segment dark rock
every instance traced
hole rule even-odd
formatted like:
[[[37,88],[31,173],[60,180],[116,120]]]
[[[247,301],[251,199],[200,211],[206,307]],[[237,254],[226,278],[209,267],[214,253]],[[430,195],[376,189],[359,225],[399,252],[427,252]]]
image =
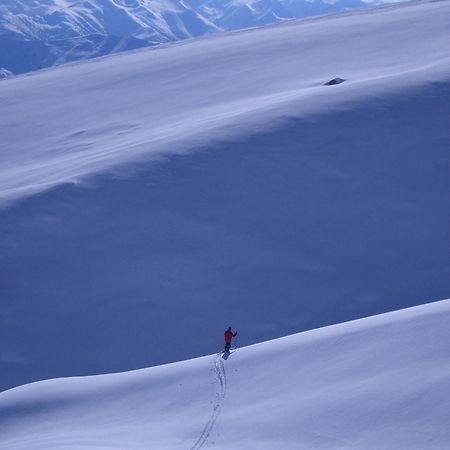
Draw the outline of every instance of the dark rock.
[[[345,80],[341,78],[337,77],[323,84],[328,86],[333,85],[339,84],[344,82]]]

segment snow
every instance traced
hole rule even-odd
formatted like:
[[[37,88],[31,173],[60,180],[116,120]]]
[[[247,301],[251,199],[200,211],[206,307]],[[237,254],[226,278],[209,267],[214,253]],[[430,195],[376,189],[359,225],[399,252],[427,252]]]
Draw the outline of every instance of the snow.
[[[146,50],[46,71],[31,77],[20,77],[0,85],[0,100],[8,112],[0,126],[2,141],[0,184],[0,204],[87,175],[124,162],[192,149],[201,142],[234,137],[253,127],[266,130],[283,117],[303,117],[360,99],[419,83],[424,79],[446,79],[450,63],[447,26],[450,13],[450,1],[433,3],[417,3],[407,7],[387,8],[327,19],[303,21],[241,33],[228,34],[152,51]],[[332,91],[321,85],[335,75],[349,80],[344,85]]]
[[[13,75],[12,72],[6,69],[2,68],[0,68],[0,80],[4,79]]]
[[[0,393],[0,446],[9,450],[30,449],[154,449],[163,450],[184,448],[193,450],[213,448],[266,449],[393,449],[441,450],[450,446],[448,400],[450,392],[450,356],[448,344],[450,337],[450,299],[422,306],[311,331],[239,349],[227,358],[216,355],[130,372],[98,376],[47,380]]]
[[[449,130],[450,0],[436,2],[415,2],[231,33],[69,65],[25,76],[8,77],[0,83],[0,144],[0,446],[9,449],[251,449],[449,449],[450,391],[450,299],[385,314],[380,313],[449,297]],[[238,349],[227,356],[216,354],[195,359],[188,358],[212,353],[222,346],[222,330],[230,324],[238,331]],[[331,86],[324,85],[332,79],[345,81]]]
[[[213,353],[221,343],[216,331],[230,325],[246,331],[238,336],[241,346],[301,331],[449,297],[449,177],[448,170],[450,138],[448,124],[448,28],[449,2],[410,4],[223,35],[162,48],[125,54],[7,79],[0,83],[0,100],[4,110],[1,123],[0,182],[3,207],[0,212],[0,373],[0,390],[47,378],[123,371]],[[347,81],[333,87],[323,84],[337,76]]]

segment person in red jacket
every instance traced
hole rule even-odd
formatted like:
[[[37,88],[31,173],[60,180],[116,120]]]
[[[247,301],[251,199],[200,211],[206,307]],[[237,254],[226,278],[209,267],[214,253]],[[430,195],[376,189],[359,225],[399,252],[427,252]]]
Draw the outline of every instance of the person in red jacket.
[[[224,352],[229,352],[230,350],[232,339],[234,337],[237,335],[237,332],[232,333],[232,329],[231,327],[227,327],[229,328],[224,332],[224,336],[225,342]]]

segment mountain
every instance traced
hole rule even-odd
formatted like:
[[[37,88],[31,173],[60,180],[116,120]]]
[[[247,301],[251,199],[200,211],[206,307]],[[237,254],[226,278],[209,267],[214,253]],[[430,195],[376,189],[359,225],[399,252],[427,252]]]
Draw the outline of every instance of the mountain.
[[[1,81],[0,100],[2,106],[0,168],[0,357],[1,389],[47,378],[123,371],[213,353],[221,347],[224,326],[239,328],[239,345],[246,345],[301,331],[449,297],[449,259],[448,156],[449,140],[448,113],[450,54],[449,41],[450,1],[414,3],[291,22],[243,31],[216,34],[205,38],[74,63]],[[345,81],[336,85],[325,85],[337,76]]]
[[[450,447],[448,399],[450,390],[448,347],[450,337],[450,300],[436,303],[299,334],[239,349],[226,358],[217,355],[126,373],[50,380],[20,387],[0,394],[0,446],[8,450],[82,449],[118,448],[123,449],[234,449],[282,450],[336,449],[363,450],[382,449],[439,450]]]
[[[17,74],[71,61],[89,58],[131,49],[205,35],[217,31],[252,27],[302,17],[339,11],[367,6],[360,0],[339,0],[333,3],[303,0],[254,0],[250,2],[231,0],[224,1],[196,0],[185,1],[179,0],[91,0],[87,1],[71,0],[61,2],[56,0],[30,1],[5,0],[0,6],[0,66]]]
[[[10,39],[0,37],[0,47],[2,51],[0,58],[1,64],[9,69],[10,75],[23,73],[63,63],[96,57],[127,50],[131,50],[148,46],[146,41],[130,37],[125,37],[109,36],[96,34],[96,35],[83,36],[54,41],[26,40]]]
[[[178,37],[190,37],[212,31],[214,27],[206,23],[189,8],[175,0],[170,0],[165,2],[138,0],[92,0],[86,1],[72,0],[61,2],[54,0],[47,0],[36,2],[8,0],[1,5],[1,13],[2,35],[13,38],[34,39],[46,41],[85,36],[93,34],[155,38],[155,42],[174,40]]]

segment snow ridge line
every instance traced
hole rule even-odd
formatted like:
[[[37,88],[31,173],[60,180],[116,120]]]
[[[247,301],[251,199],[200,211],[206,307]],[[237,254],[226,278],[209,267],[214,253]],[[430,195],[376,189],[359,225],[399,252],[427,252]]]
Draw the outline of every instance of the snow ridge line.
[[[206,424],[200,436],[194,445],[189,450],[197,450],[201,449],[209,437],[216,422],[219,416],[224,402],[226,391],[226,374],[224,364],[220,355],[217,355],[214,360],[214,369],[216,377],[218,384],[218,392],[216,393],[214,407],[210,418]]]

